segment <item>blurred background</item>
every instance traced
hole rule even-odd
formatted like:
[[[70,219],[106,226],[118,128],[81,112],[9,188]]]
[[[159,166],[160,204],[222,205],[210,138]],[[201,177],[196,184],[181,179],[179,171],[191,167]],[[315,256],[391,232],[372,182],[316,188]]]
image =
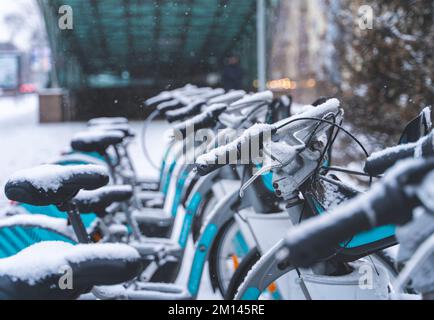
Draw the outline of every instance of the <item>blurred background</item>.
[[[143,119],[149,111],[141,108],[141,101],[163,90],[178,87],[188,83],[204,86],[239,88],[254,91],[267,88],[278,94],[291,94],[298,103],[310,103],[320,96],[334,96],[342,100],[347,120],[358,130],[372,134],[379,143],[386,144],[395,140],[404,123],[417,114],[422,108],[433,104],[434,96],[434,0],[395,0],[385,1],[363,0],[245,0],[241,1],[223,0],[8,0],[0,2],[0,95],[10,100],[0,99],[0,118],[11,110],[1,105],[14,104],[23,95],[36,95],[35,102],[40,106],[39,120],[43,122],[64,121],[79,121],[98,116],[125,116],[135,119]],[[65,11],[58,11],[65,4],[71,9],[71,28],[65,28]],[[363,28],[363,9],[367,7],[372,12]]]
[[[44,21],[36,1],[30,0],[18,0],[16,1],[3,1],[0,5],[0,90],[2,90],[4,95],[34,92],[38,89],[44,88],[47,82],[49,73],[51,69],[51,51],[47,39]]]

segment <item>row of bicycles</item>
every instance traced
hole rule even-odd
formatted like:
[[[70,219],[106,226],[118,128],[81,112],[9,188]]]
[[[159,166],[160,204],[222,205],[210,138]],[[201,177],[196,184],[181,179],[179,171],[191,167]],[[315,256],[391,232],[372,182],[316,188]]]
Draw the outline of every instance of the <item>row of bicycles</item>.
[[[89,121],[87,130],[74,135],[69,149],[53,162],[12,174],[5,187],[5,194],[12,206],[3,209],[0,219],[0,299],[177,300],[197,299],[205,279],[209,278],[215,294],[227,300],[374,299],[434,299],[434,135],[431,130],[431,111],[428,107],[403,128],[403,134],[397,145],[369,155],[364,146],[344,125],[344,112],[338,99],[321,98],[308,106],[295,108],[290,96],[275,97],[270,91],[254,93],[188,86],[163,93],[144,102],[144,107],[153,111],[144,124],[142,136],[136,138],[126,118],[100,118]],[[171,125],[169,143],[161,136],[165,151],[161,164],[155,164],[146,142],[151,122],[157,118],[163,119]],[[350,152],[338,144],[341,135],[352,139],[365,157],[364,168],[359,171],[334,164],[334,154]],[[144,154],[160,173],[158,180],[144,180],[139,177],[129,151],[133,139],[141,139]],[[344,176],[357,176],[367,181],[364,185],[350,184]]]

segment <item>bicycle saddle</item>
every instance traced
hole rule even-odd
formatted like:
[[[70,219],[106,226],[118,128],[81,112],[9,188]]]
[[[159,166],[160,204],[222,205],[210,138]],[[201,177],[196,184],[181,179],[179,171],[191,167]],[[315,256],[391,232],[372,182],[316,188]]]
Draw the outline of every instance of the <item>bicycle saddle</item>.
[[[127,124],[108,124],[106,125],[100,125],[92,127],[90,128],[93,129],[103,131],[118,131],[123,133],[125,138],[130,137],[134,137],[135,135],[131,130],[130,126]]]
[[[97,152],[101,154],[105,152],[108,147],[113,146],[119,144],[124,140],[125,136],[122,132],[118,131],[109,131],[96,130],[92,131],[88,131],[80,133],[73,137],[71,144],[72,149],[83,152]]]
[[[103,118],[99,118],[91,119],[88,123],[89,126],[108,125],[119,125],[128,124],[128,119],[123,117],[101,117]]]
[[[107,186],[97,190],[91,191],[82,191],[74,198],[74,202],[76,205],[80,213],[94,213],[101,217],[107,215],[106,209],[114,203],[128,201],[133,195],[133,191],[132,187],[128,186]]]
[[[120,244],[98,244],[74,245],[63,242],[43,242],[25,249],[13,257],[0,260],[0,300],[46,300],[53,299],[58,300],[77,299],[80,295],[90,292],[94,286],[107,286],[119,284],[133,279],[142,271],[139,255],[135,249],[129,246]],[[70,287],[61,286],[67,282],[64,278],[69,274]]]
[[[62,166],[58,165],[45,165],[21,171],[11,177],[6,184],[5,189],[5,193],[9,200],[37,206],[58,205],[64,204],[76,196],[81,189],[88,190],[94,190],[106,185],[109,181],[109,177],[107,171],[104,167],[92,165]]]

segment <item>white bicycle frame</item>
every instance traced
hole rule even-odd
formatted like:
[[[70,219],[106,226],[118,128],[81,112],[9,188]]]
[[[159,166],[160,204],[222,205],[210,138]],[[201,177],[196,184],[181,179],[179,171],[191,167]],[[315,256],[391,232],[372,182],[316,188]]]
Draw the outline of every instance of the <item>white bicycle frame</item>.
[[[341,276],[316,275],[312,269],[301,269],[297,272],[289,268],[282,272],[277,265],[276,254],[283,249],[282,240],[294,225],[293,225],[289,216],[293,214],[300,216],[302,210],[299,205],[290,209],[291,213],[285,212],[274,214],[258,214],[248,210],[236,215],[238,224],[244,237],[249,240],[252,247],[256,245],[262,256],[254,270],[250,272],[245,282],[241,287],[235,299],[256,300],[274,282],[277,286],[280,297],[285,300],[314,299],[334,299],[338,300],[345,299],[389,299],[388,286],[390,282],[388,270],[371,259],[362,259],[352,264],[354,270],[349,274]],[[264,274],[268,274],[264,279],[260,277]],[[365,274],[367,283],[363,284],[365,280]]]

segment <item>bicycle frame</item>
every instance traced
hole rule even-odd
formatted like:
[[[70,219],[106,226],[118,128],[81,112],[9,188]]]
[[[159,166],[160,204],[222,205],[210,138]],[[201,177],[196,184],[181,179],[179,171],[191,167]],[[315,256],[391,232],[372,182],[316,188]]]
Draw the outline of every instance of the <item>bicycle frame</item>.
[[[45,241],[58,241],[67,242],[73,244],[77,243],[72,232],[68,227],[65,219],[55,218],[48,217],[44,215],[18,215],[6,218],[0,221],[0,259],[9,257],[34,244]]]

